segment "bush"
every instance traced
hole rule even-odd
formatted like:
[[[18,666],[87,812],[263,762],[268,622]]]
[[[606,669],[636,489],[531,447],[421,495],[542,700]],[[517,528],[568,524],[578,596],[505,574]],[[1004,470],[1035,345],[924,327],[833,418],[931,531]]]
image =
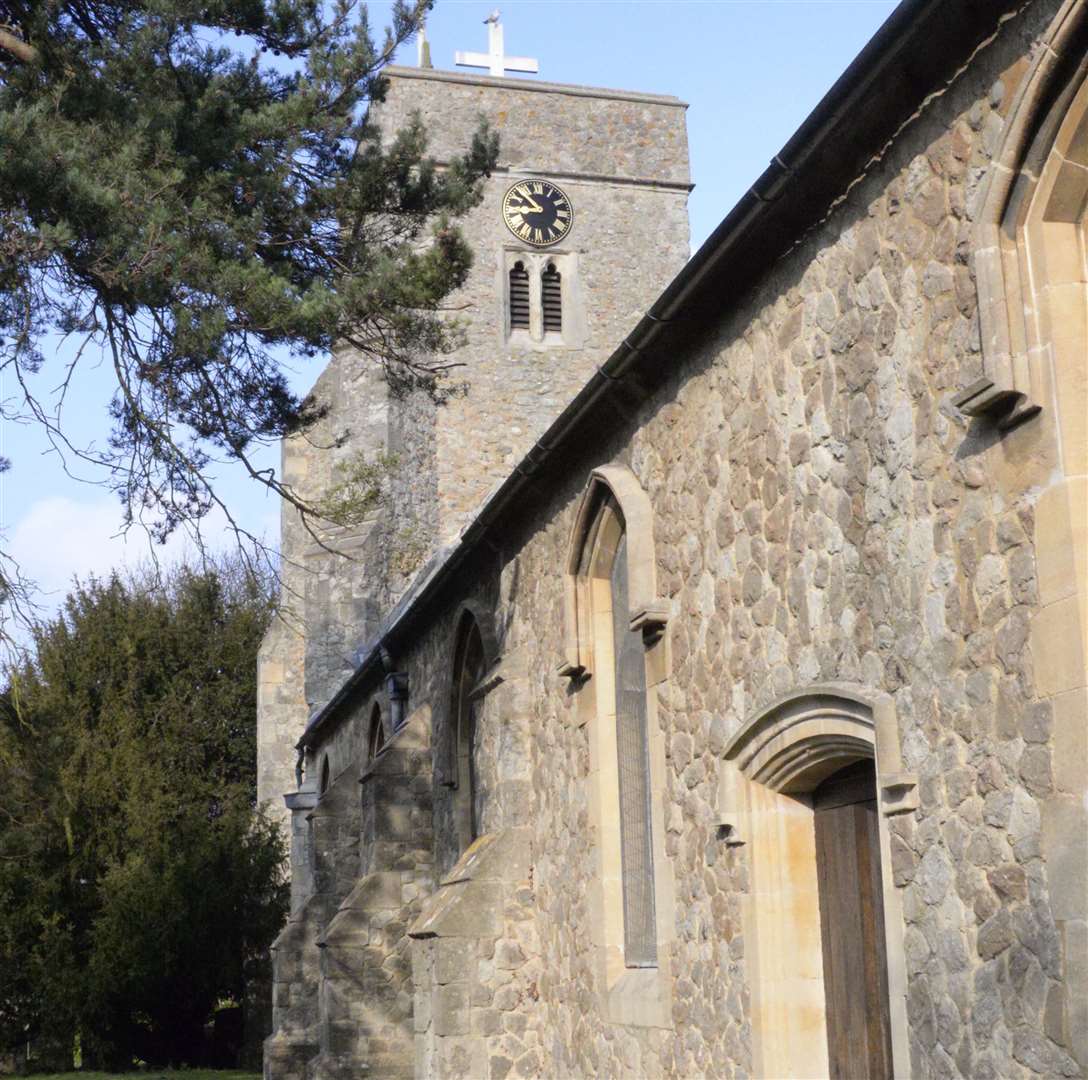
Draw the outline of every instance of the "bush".
[[[78,1037],[84,1065],[126,1069],[137,1059],[152,1065],[207,1063],[205,1030],[218,1006],[243,1002],[247,965],[265,954],[286,913],[283,839],[255,802],[256,651],[272,613],[271,586],[233,564],[207,569],[180,568],[164,580],[153,574],[76,584],[61,616],[36,628],[32,662],[10,672],[0,698],[0,904],[0,1050],[33,1044],[64,1068]]]

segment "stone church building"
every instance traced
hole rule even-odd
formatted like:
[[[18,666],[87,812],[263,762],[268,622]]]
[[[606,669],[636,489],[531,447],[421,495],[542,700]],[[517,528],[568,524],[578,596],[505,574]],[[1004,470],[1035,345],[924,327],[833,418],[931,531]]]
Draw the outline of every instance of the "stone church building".
[[[671,97],[523,80],[503,74],[501,36],[489,73],[394,67],[380,122],[390,132],[418,109],[440,163],[464,146],[482,113],[501,135],[500,162],[464,226],[477,260],[453,307],[465,324],[458,392],[443,404],[392,389],[361,357],[337,353],[314,390],[332,406],[320,432],[284,445],[284,476],[308,494],[326,491],[353,454],[389,454],[388,497],[362,526],[315,538],[285,513],[286,617],[266,638],[260,664],[259,794],[283,810],[292,841],[292,916],[275,944],[274,1032],[264,1047],[267,1077],[763,1077],[1080,1077],[1088,1063],[1088,0],[905,0],[700,250],[688,259],[686,107]]]

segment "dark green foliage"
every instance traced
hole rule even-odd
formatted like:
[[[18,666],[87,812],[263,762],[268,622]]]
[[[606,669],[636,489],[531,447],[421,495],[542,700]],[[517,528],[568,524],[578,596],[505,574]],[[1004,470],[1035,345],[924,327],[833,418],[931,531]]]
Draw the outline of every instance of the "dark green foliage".
[[[260,1074],[237,1070],[181,1069],[183,1070],[158,1069],[141,1072],[139,1080],[262,1080]],[[34,1080],[116,1080],[115,1074],[101,1071],[81,1070],[77,1072],[70,1071],[50,1074],[42,1073],[31,1074]]]
[[[495,140],[482,130],[465,156],[440,172],[426,157],[426,138],[417,120],[384,147],[367,119],[368,105],[383,94],[381,71],[397,45],[414,33],[431,0],[398,0],[383,47],[374,46],[363,8],[348,0],[233,0],[229,2],[81,0],[0,0],[0,370],[13,369],[24,400],[4,406],[57,428],[34,396],[32,374],[43,364],[51,332],[74,335],[106,350],[118,380],[111,444],[90,456],[106,465],[131,517],[150,509],[158,533],[202,516],[216,500],[206,472],[210,455],[247,462],[252,443],[276,440],[312,420],[321,404],[303,405],[289,390],[275,350],[310,356],[349,341],[402,383],[432,388],[459,329],[437,312],[444,298],[465,279],[471,254],[451,221],[479,201],[478,181],[495,161]],[[291,498],[274,476],[260,477]]]
[[[203,1026],[219,1001],[242,999],[246,963],[264,954],[285,916],[282,838],[255,807],[256,655],[271,612],[268,583],[227,568],[177,571],[168,581],[89,581],[69,594],[63,616],[37,629],[34,661],[11,673],[0,706],[0,1049],[31,1042],[69,1057],[78,1032],[86,1064],[127,1067],[135,1056],[153,1064],[199,1062]]]

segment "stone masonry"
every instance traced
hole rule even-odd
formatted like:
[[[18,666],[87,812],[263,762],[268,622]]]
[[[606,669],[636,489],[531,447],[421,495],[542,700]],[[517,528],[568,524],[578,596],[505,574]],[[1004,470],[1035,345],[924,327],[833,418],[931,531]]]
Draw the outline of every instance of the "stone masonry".
[[[1058,516],[1055,492],[1083,491],[1088,455],[1076,417],[1088,414],[1088,184],[1088,3],[1046,0],[995,9],[948,0],[941,13],[910,1],[865,61],[874,68],[902,44],[901,69],[920,69],[966,25],[972,35],[916,93],[910,116],[871,147],[866,163],[744,292],[714,292],[730,249],[704,251],[680,278],[691,333],[619,385],[611,412],[579,396],[594,437],[557,424],[543,441],[552,456],[519,463],[527,485],[513,502],[490,501],[417,581],[399,608],[355,624],[356,641],[369,640],[332,705],[293,730],[308,754],[293,861],[300,902],[276,950],[277,1028],[265,1059],[268,1077],[325,1076],[373,1062],[369,1075],[437,1077],[756,1076],[769,1039],[797,1037],[755,1010],[771,941],[752,914],[757,834],[738,835],[726,797],[737,782],[731,742],[773,703],[813,688],[842,687],[879,709],[905,798],[882,816],[890,969],[902,977],[895,1075],[928,1078],[1082,1077],[1088,1070],[1088,828],[1084,809],[1088,770],[1088,500]],[[660,824],[658,968],[613,980],[601,955],[601,843],[610,818],[599,789],[600,673],[570,664],[571,544],[583,491],[605,464],[644,494],[648,510],[625,528],[648,532],[657,596],[632,622],[657,628],[646,635],[653,817]],[[533,377],[498,394],[501,365],[523,361],[479,345],[470,390],[433,441],[433,546],[451,535],[533,439],[514,419]],[[1033,272],[1038,308],[1060,314],[1031,324],[1033,381],[1004,387],[979,315],[985,223],[1003,175],[1020,176],[1028,161],[1027,196],[1002,202],[998,222],[1009,221],[1041,191],[1045,216],[1003,234]],[[467,611],[481,625],[487,673],[473,694],[478,839],[460,851],[444,768],[452,738],[454,652]],[[388,712],[383,649],[407,678],[411,719],[372,765],[400,777],[384,795],[357,782],[373,702]],[[669,137],[632,164],[613,127],[643,106],[621,97],[587,139],[602,172],[654,174],[679,184]],[[514,95],[508,81],[441,76],[451,117],[473,116],[486,87]],[[585,361],[601,366],[637,314],[625,301],[609,309]],[[839,105],[816,136],[824,162],[834,161],[859,113]],[[588,368],[570,366],[542,393],[553,416]],[[1003,427],[1013,388],[1041,411]],[[961,392],[983,381],[998,387],[974,416]],[[635,270],[644,252],[634,242],[601,277]],[[326,758],[339,780],[318,800],[311,784]],[[574,189],[562,156],[533,165]],[[386,846],[368,838],[367,813],[399,840]],[[501,177],[473,221],[495,220]],[[406,110],[429,77],[404,76]],[[533,146],[510,139],[511,174]],[[889,109],[861,68],[851,78]],[[479,278],[477,310],[499,303]],[[604,212],[582,194],[583,223]],[[299,674],[285,659],[282,687]],[[946,17],[944,38],[925,20]]]
[[[389,68],[390,90],[379,112],[379,126],[387,138],[417,112],[428,126],[431,154],[440,165],[465,149],[483,117],[500,136],[500,162],[484,189],[483,202],[460,223],[476,257],[468,282],[447,303],[466,333],[449,381],[452,397],[437,406],[423,393],[393,396],[376,367],[346,349],[337,353],[311,392],[331,409],[315,429],[283,444],[284,481],[318,499],[334,480],[337,466],[361,452],[371,460],[384,453],[395,457],[387,498],[359,528],[311,534],[286,505],[281,525],[284,566],[283,614],[263,642],[259,682],[259,798],[280,813],[282,795],[293,788],[294,746],[311,712],[325,704],[352,669],[354,650],[377,630],[377,623],[432,554],[455,537],[478,502],[523,456],[684,262],[689,248],[686,202],[689,188],[684,106],[675,98],[410,68]],[[508,337],[503,287],[508,253],[526,255],[498,218],[505,190],[519,178],[546,174],[562,186],[576,208],[572,231],[548,257],[564,259],[565,333],[538,341]]]

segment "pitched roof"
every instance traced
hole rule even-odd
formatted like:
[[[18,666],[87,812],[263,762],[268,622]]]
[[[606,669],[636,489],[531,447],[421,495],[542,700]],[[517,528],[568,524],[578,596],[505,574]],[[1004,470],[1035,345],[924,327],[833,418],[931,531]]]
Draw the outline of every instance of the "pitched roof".
[[[954,79],[978,50],[990,42],[1003,23],[1023,8],[1022,0],[903,0],[753,184],[625,338],[502,483],[484,501],[455,543],[437,552],[391,612],[376,637],[357,652],[357,668],[328,703],[313,715],[298,744],[300,748],[318,742],[320,730],[337,714],[357,686],[382,674],[383,662],[422,618],[493,529],[524,516],[527,493],[547,482],[541,471],[561,465],[564,456],[600,440],[600,433],[627,422],[634,409],[677,371],[675,362],[747,295],[771,268],[817,227],[903,130],[922,113],[927,96]]]

